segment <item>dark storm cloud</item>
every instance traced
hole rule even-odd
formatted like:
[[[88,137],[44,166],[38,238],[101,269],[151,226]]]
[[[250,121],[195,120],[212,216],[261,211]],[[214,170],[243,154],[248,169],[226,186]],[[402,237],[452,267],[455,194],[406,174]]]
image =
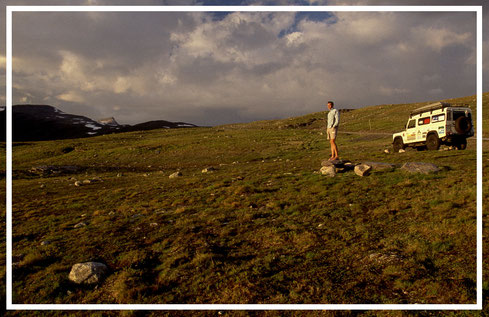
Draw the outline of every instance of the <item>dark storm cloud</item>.
[[[474,13],[369,13],[341,12],[322,14],[266,13],[164,13],[160,12],[140,13],[15,13],[14,17],[14,103],[41,103],[54,105],[65,111],[89,116],[95,118],[113,116],[121,123],[134,123],[157,119],[184,121],[205,125],[284,117],[322,110],[326,100],[335,99],[340,107],[356,107],[374,104],[433,100],[475,94],[475,17]],[[131,1],[92,1],[79,1],[80,4],[130,4]],[[172,4],[168,1],[146,1],[137,4]],[[253,4],[258,2],[243,1],[235,4]],[[313,5],[326,3],[317,1],[308,1]],[[205,0],[196,4],[211,4]],[[288,0],[280,4],[294,4]],[[60,1],[49,4],[65,4]],[[338,1],[329,4],[343,4]]]

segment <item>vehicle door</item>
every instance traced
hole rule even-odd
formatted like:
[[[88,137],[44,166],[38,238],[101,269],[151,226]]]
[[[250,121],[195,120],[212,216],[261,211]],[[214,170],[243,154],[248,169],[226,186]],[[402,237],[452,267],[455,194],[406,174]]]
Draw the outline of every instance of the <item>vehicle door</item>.
[[[407,124],[406,129],[406,139],[407,143],[415,142],[416,140],[417,128],[416,123],[417,119],[410,119]]]

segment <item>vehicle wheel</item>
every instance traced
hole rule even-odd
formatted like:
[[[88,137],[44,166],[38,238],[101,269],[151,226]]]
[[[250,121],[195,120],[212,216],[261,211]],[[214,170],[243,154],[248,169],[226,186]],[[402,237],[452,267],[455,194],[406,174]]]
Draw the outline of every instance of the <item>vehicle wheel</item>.
[[[455,122],[455,130],[460,134],[464,134],[469,133],[472,127],[470,120],[466,117],[459,117]]]
[[[432,133],[427,136],[426,142],[426,146],[428,150],[438,150],[440,146],[440,141],[438,137],[435,133]]]
[[[461,140],[455,145],[458,150],[465,150],[467,145],[467,141],[468,140],[465,139]]]
[[[400,149],[405,149],[405,146],[401,138],[396,138],[393,143],[393,149],[395,153],[399,152]]]

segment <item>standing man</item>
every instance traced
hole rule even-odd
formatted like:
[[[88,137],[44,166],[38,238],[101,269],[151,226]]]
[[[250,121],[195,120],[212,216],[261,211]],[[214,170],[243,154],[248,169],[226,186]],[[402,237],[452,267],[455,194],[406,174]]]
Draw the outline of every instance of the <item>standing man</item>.
[[[338,148],[335,142],[336,137],[338,129],[339,121],[339,111],[334,108],[334,101],[328,101],[327,106],[329,110],[327,124],[327,137],[330,141],[331,147],[331,156],[329,159],[330,161],[339,159]]]

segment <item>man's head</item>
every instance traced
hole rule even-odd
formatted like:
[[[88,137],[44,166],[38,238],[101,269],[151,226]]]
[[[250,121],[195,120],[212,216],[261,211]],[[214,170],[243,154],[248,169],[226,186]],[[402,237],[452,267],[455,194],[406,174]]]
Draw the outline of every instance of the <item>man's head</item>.
[[[328,109],[330,109],[331,110],[334,106],[334,102],[332,101],[328,101],[327,105]]]

